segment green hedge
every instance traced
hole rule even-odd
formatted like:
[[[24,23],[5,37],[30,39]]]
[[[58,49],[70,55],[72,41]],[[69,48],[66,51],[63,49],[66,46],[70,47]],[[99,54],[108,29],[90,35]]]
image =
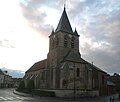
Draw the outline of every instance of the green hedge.
[[[34,90],[35,86],[34,84],[34,80],[29,80],[29,81],[27,85],[27,90],[30,91]]]
[[[17,90],[21,90],[21,91],[25,89],[25,85],[24,81],[21,81]]]

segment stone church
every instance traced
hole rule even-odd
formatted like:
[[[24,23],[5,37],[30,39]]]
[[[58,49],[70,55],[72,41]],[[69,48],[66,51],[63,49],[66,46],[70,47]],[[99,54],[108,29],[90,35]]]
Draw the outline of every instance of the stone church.
[[[73,31],[66,12],[66,9],[64,8],[63,12],[57,27],[54,31],[53,29],[49,37],[49,51],[46,59],[43,60],[35,63],[31,68],[27,70],[24,77],[25,84],[27,87],[27,85],[30,80],[34,80],[36,90],[37,89],[54,90],[58,97],[59,96],[69,96],[73,94],[73,90],[75,91],[78,96],[85,93],[93,96],[94,95],[98,96],[104,94],[105,94],[106,85],[107,81],[106,82],[107,77],[107,73],[102,70],[91,63],[88,62],[81,57],[81,54],[79,50],[79,35],[76,29]]]

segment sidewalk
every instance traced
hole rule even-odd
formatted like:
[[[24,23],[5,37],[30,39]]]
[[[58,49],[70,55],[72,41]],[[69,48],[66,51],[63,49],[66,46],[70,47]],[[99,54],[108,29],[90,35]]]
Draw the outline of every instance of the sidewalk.
[[[60,98],[58,99],[63,100],[71,102],[110,102],[110,97],[113,97],[114,96],[115,99],[114,102],[120,102],[120,99],[118,98],[118,94],[113,94],[115,95],[106,96],[97,97],[93,98],[88,97],[87,99],[87,97],[85,98],[86,97],[80,98],[76,97],[75,99],[71,97],[72,98]]]
[[[120,102],[119,95],[120,94],[114,94],[106,97],[106,102],[110,102],[110,96],[111,98],[114,97],[115,98],[114,102]]]
[[[110,102],[109,98],[107,97],[98,97],[96,98],[75,98],[77,99],[69,98],[59,98],[59,100],[60,100],[63,101],[61,100],[68,102]],[[119,100],[118,98],[113,101],[115,102],[120,102],[120,98]]]

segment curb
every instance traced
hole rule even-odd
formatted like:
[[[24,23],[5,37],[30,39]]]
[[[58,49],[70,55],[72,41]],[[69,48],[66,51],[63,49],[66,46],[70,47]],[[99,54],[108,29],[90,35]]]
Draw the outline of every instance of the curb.
[[[13,92],[13,93],[18,95],[26,97],[30,97],[32,95],[24,93],[16,91],[15,89]]]

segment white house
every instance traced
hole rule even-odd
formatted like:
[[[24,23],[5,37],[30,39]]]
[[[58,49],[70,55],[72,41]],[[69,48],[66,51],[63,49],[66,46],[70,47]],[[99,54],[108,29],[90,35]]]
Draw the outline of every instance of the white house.
[[[12,85],[12,76],[9,75],[7,71],[2,71],[0,68],[0,88],[7,87],[11,87]]]

